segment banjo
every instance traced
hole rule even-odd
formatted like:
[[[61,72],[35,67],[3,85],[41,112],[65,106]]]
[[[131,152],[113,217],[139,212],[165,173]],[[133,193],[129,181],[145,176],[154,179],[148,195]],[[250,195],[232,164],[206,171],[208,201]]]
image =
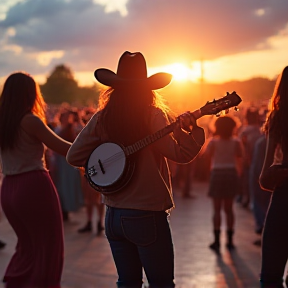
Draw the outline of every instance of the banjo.
[[[85,175],[90,185],[97,191],[107,195],[118,191],[124,187],[130,180],[134,172],[135,164],[134,156],[136,152],[151,144],[159,139],[172,132],[179,118],[177,116],[177,120],[160,130],[138,141],[131,145],[125,147],[116,143],[108,142],[102,143],[93,150],[85,166]],[[242,100],[239,95],[238,96],[234,90],[231,94],[227,92],[227,95],[217,100],[209,101],[201,108],[190,113],[196,120],[205,115],[213,115],[220,116],[221,110],[228,114],[229,108],[234,107],[237,112],[237,106]]]

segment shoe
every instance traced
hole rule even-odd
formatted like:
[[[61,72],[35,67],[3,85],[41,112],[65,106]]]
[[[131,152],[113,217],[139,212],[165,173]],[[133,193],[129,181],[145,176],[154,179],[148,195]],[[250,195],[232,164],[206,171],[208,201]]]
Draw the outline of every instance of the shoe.
[[[67,211],[62,211],[62,218],[64,222],[67,222],[69,219],[69,215]]]
[[[241,204],[242,200],[242,196],[240,195],[239,194],[236,198],[236,202],[240,204]]]
[[[209,245],[209,248],[217,252],[219,252],[220,246],[220,244],[216,242],[213,242],[213,243]]]
[[[227,243],[226,246],[226,248],[230,250],[234,250],[235,248],[234,244],[232,243]]]
[[[3,249],[6,245],[6,243],[0,240],[0,249]]]
[[[91,232],[92,230],[92,228],[91,221],[88,221],[86,225],[82,228],[78,229],[78,233],[80,233]]]
[[[97,226],[97,235],[100,235],[102,232],[103,231],[105,230],[103,226],[100,221],[98,221]]]
[[[242,207],[245,208],[249,208],[249,200],[244,200],[246,201],[242,202]]]
[[[253,244],[253,245],[261,247],[262,243],[260,238],[259,240],[254,241]]]
[[[263,230],[263,227],[259,227],[255,229],[255,233],[259,235],[261,235]]]

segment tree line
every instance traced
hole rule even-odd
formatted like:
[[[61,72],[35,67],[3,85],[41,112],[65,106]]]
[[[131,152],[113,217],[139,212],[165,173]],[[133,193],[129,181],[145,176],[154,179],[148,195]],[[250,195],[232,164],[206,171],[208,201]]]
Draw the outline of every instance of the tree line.
[[[258,77],[243,81],[231,81],[219,84],[206,83],[202,81],[197,83],[193,82],[179,82],[175,81],[160,91],[164,97],[175,110],[183,111],[183,107],[191,109],[202,107],[205,102],[225,96],[225,93],[235,91],[240,95],[245,102],[260,102],[270,99],[274,88],[276,79],[270,79],[262,77]],[[93,85],[84,87],[80,87],[74,77],[73,72],[70,67],[64,64],[60,64],[55,67],[47,78],[45,83],[39,86],[45,100],[48,104],[54,104],[56,105],[65,102],[75,106],[92,105],[96,106],[98,102],[100,87],[96,83]]]

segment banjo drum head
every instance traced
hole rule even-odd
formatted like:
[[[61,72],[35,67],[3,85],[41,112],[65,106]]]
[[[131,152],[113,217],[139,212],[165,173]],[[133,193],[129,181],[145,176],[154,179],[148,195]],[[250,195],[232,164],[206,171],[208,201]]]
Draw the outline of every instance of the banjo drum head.
[[[91,176],[89,175],[90,180],[96,185],[102,187],[110,186],[114,184],[123,174],[126,164],[126,156],[121,146],[117,144],[113,143],[104,143],[97,147],[91,154],[87,164],[87,168],[89,169],[94,166],[94,168],[97,173]],[[100,162],[102,166],[101,170]]]

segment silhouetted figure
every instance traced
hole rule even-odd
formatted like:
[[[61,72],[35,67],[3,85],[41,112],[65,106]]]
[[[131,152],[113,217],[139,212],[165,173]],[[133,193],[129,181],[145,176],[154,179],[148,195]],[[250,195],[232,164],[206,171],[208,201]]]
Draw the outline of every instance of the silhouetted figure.
[[[81,178],[80,171],[76,169],[67,163],[65,156],[61,155],[57,153],[53,153],[52,157],[53,161],[51,163],[51,175],[57,190],[59,197],[61,205],[63,220],[65,221],[69,220],[69,212],[77,211],[84,204],[81,182]],[[79,123],[75,121],[75,112],[70,109],[65,108],[60,110],[58,117],[59,118],[59,122],[55,129],[55,133],[67,141],[73,142],[79,132],[79,128],[78,127]]]
[[[173,188],[177,188],[179,190],[180,194],[183,198],[193,198],[194,196],[192,192],[192,189],[193,177],[195,165],[194,161],[191,162],[187,164],[177,164],[175,168],[175,174],[172,179],[173,187]]]
[[[261,135],[260,128],[260,118],[258,110],[256,107],[251,106],[246,112],[245,119],[247,123],[242,126],[240,131],[239,136],[242,141],[244,148],[245,152],[244,157],[243,170],[241,178],[242,188],[240,194],[240,201],[243,207],[248,207],[250,202],[250,195],[251,193],[249,183],[249,172],[251,164],[252,159],[252,155],[255,143]]]
[[[3,177],[2,171],[2,167],[0,166],[0,171],[1,169],[0,176],[0,195],[1,193],[1,188]],[[6,245],[6,243],[4,241],[0,240],[0,249],[3,249]],[[1,214],[2,210],[1,212],[1,206],[0,209],[0,221],[1,219]],[[0,165],[1,165],[1,161],[0,160]]]
[[[118,274],[117,287],[142,287],[143,277],[143,267],[151,287],[174,287],[174,259],[173,244],[168,219],[169,212],[174,206],[171,190],[171,182],[167,158],[180,163],[187,163],[193,160],[200,150],[205,140],[203,128],[198,127],[189,113],[183,113],[173,130],[173,135],[169,134],[140,150],[135,155],[136,166],[130,181],[118,191],[111,193],[103,191],[103,201],[107,207],[106,211],[105,232],[111,248]],[[67,161],[73,166],[84,166],[92,151],[101,143],[112,142],[128,146],[169,125],[168,116],[169,109],[163,103],[157,94],[153,91],[164,87],[170,83],[172,76],[166,73],[157,73],[147,78],[146,61],[140,52],[135,53],[125,52],[121,57],[118,64],[117,74],[107,69],[96,69],[95,74],[96,79],[101,83],[111,87],[101,93],[99,111],[94,115],[76,139],[67,155]],[[99,161],[103,164],[99,165],[99,175],[109,173],[109,166],[114,158],[119,159],[121,153],[116,154]],[[183,130],[184,126],[192,129]]]
[[[286,226],[288,219],[288,140],[288,132],[287,128],[288,118],[288,66],[286,66],[278,77],[271,100],[271,108],[264,127],[267,137],[267,145],[265,159],[260,177],[260,184],[263,189],[273,192],[267,214],[264,227],[262,241],[262,251],[261,280],[262,287],[276,288],[283,287],[283,278],[286,264],[288,257],[288,230]]]
[[[211,163],[211,169],[208,196],[211,197],[213,206],[213,224],[214,242],[209,247],[217,252],[219,251],[220,247],[221,222],[221,211],[224,210],[226,218],[226,233],[227,239],[226,246],[229,250],[234,248],[233,236],[234,234],[234,224],[235,220],[233,208],[233,204],[235,196],[238,195],[240,187],[240,180],[241,160],[243,156],[243,148],[240,139],[233,136],[234,131],[236,127],[236,122],[232,117],[226,116],[218,118],[215,122],[215,131],[214,135],[209,142],[204,153],[204,157]]]
[[[85,176],[85,169],[80,169],[81,177],[82,190],[84,198],[86,217],[86,222],[84,226],[78,229],[78,233],[85,233],[93,231],[92,219],[93,213],[93,209],[96,208],[97,215],[96,232],[97,236],[101,235],[104,230],[104,226],[105,206],[101,198],[101,194],[96,191],[91,186]],[[85,126],[91,118],[95,112],[95,109],[89,108],[87,107],[82,110],[83,114],[83,123]]]
[[[39,287],[43,288],[60,287],[61,276],[63,267],[64,249],[63,232],[61,210],[57,192],[46,168],[45,155],[46,146],[60,154],[65,155],[71,144],[58,136],[46,125],[45,112],[45,104],[38,86],[30,75],[22,72],[12,74],[6,79],[0,99],[0,150],[4,177],[1,190],[1,203],[4,212],[17,237],[17,243],[16,250],[6,270],[3,280],[7,287]]]
[[[255,221],[255,230],[256,234],[262,235],[262,231],[264,226],[264,223],[269,204],[271,195],[271,193],[261,188],[259,182],[259,178],[262,168],[264,162],[266,147],[266,138],[263,134],[256,142],[254,146],[251,164],[250,169],[250,176],[249,174],[250,185],[251,199],[252,209]],[[254,245],[261,246],[261,240],[259,239],[254,242]]]

